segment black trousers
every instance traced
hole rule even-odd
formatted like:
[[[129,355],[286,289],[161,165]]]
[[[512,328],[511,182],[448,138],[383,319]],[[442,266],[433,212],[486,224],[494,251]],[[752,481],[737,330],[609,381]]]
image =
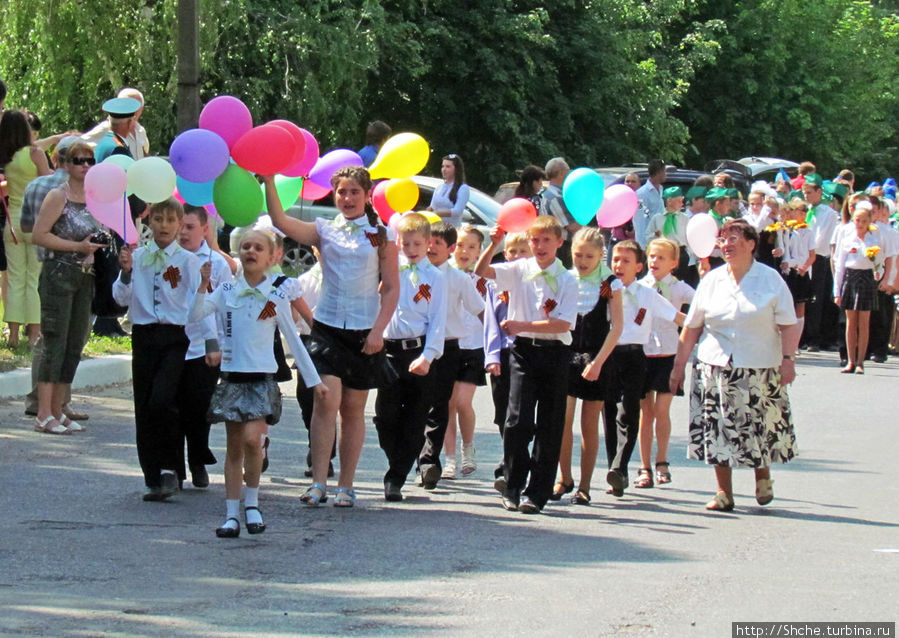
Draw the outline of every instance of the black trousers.
[[[183,446],[179,425],[176,399],[185,356],[189,343],[183,326],[159,324],[133,325],[132,336],[132,369],[137,451],[146,487],[157,487],[161,485],[160,470],[177,471],[179,458],[183,452],[179,453],[179,448]]]
[[[829,257],[817,255],[812,268],[812,299],[806,306],[805,322],[802,342],[809,346],[819,347],[830,345],[835,338],[839,311],[833,301],[833,274],[831,270]]]
[[[871,356],[886,357],[889,349],[889,341],[895,305],[892,295],[876,290],[875,308],[870,314],[870,334],[868,350],[867,354]]]
[[[510,372],[509,368],[510,356],[510,349],[503,348],[500,352],[500,358],[501,374],[498,376],[489,375],[492,398],[494,406],[494,422],[498,428],[501,439],[502,438],[508,409],[510,385]],[[495,469],[494,473],[495,479],[504,475],[504,463],[501,461]]]
[[[510,354],[510,386],[508,410],[503,433],[504,473],[507,484],[506,497],[515,498],[523,493],[539,507],[543,507],[551,494],[556,474],[562,439],[568,382],[567,378],[570,349],[560,342],[541,342],[548,345],[536,345],[530,340],[519,337],[514,341]],[[533,447],[529,454],[528,447],[533,439]]]
[[[647,362],[642,346],[625,345],[616,347],[610,356],[615,372],[617,386],[613,398],[606,402],[604,412],[604,433],[608,464],[609,468],[617,470],[628,476],[627,467],[637,441],[639,432],[640,402],[645,395],[644,390],[647,371]]]
[[[219,366],[211,367],[206,364],[204,356],[185,361],[177,391],[177,402],[180,436],[178,474],[180,481],[186,480],[185,466],[184,441],[187,445],[187,465],[191,468],[214,464],[218,462],[209,448],[209,437],[210,425],[207,419],[207,411],[219,377]]]
[[[377,388],[374,423],[377,430],[380,446],[387,458],[388,468],[384,476],[384,481],[403,486],[424,445],[425,423],[430,409],[433,390],[433,365],[428,375],[415,375],[408,371],[409,365],[422,354],[422,348],[406,350],[392,348],[389,343],[386,347],[388,363],[393,366],[399,377],[395,382],[387,386]]]
[[[460,360],[460,351],[457,338],[445,341],[443,355],[432,363],[429,375],[432,379],[431,403],[426,420],[425,431],[425,439],[419,457],[419,466],[423,474],[432,465],[442,469],[440,459],[449,419],[449,403],[451,398]]]

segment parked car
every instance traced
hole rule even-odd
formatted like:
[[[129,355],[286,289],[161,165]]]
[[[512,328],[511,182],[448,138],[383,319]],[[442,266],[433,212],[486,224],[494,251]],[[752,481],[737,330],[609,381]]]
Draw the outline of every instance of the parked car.
[[[754,157],[745,157],[738,160],[715,160],[706,164],[705,169],[711,173],[726,172],[735,177],[739,176],[748,181],[750,186],[756,181],[761,180],[773,182],[781,169],[785,170],[790,178],[795,177],[798,173],[799,164],[789,160],[778,158]]]

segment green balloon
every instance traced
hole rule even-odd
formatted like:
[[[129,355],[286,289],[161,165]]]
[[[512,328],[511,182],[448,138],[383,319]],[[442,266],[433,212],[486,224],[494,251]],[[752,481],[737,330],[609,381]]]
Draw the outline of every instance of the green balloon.
[[[303,178],[297,177],[289,177],[282,175],[276,175],[274,179],[276,188],[281,206],[285,211],[296,203],[299,197],[303,183]],[[261,183],[261,190],[263,193],[263,211],[268,212],[267,204],[264,199],[265,189],[265,185]]]
[[[214,204],[218,213],[226,223],[236,227],[249,226],[258,218],[262,210],[263,197],[256,178],[250,173],[235,164],[230,164],[225,170],[214,182],[213,191]]]

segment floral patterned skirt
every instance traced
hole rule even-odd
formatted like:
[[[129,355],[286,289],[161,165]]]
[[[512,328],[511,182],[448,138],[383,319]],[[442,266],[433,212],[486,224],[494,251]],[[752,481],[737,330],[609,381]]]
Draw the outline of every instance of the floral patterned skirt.
[[[775,462],[787,462],[798,454],[795,438],[789,399],[785,388],[779,384],[777,370],[773,368],[739,368],[715,366],[697,361],[694,368],[690,398],[690,417],[688,458],[704,460],[709,464],[737,467],[766,467]]]

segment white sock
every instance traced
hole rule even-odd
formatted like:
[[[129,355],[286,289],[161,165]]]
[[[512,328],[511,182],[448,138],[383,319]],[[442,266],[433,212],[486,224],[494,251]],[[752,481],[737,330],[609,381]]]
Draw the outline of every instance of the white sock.
[[[236,529],[240,526],[235,519],[237,519],[239,514],[240,499],[226,499],[226,520],[222,527],[232,529]]]
[[[258,508],[258,499],[259,487],[251,488],[245,486],[244,501],[246,523],[263,523],[262,517],[258,509],[247,509],[250,508]]]

